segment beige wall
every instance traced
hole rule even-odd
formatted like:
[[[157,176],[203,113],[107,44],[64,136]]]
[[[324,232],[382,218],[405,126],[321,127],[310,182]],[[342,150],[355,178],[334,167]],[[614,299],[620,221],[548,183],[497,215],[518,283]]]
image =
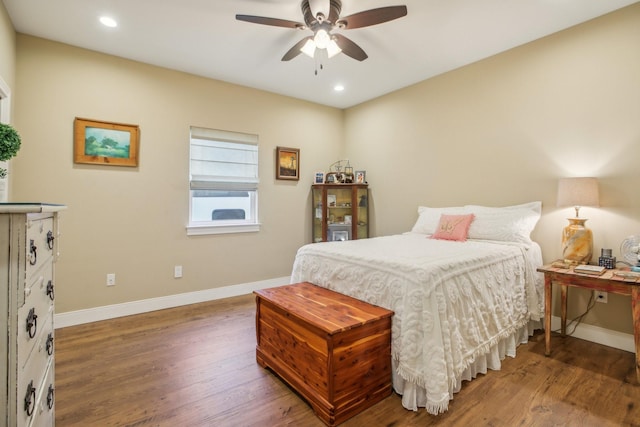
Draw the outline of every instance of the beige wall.
[[[255,281],[288,275],[296,249],[310,240],[310,186],[313,171],[322,170],[339,158],[349,157],[356,169],[365,169],[372,188],[373,235],[405,232],[414,224],[418,204],[440,206],[473,203],[501,205],[542,199],[545,212],[534,234],[548,261],[559,256],[560,232],[571,212],[555,208],[555,194],[558,177],[589,174],[601,178],[602,209],[583,208],[595,237],[595,248],[612,247],[616,253],[623,236],[640,232],[640,200],[637,196],[640,101],[640,5],[635,5],[599,19],[361,105],[342,111],[91,52],[23,35],[18,35],[15,121],[24,138],[24,146],[15,162],[14,188],[17,199],[59,202],[70,205],[63,217],[62,258],[58,266],[57,312],[61,312]],[[261,204],[262,232],[242,235],[186,237],[185,231],[188,209],[187,178],[189,124],[260,134]],[[74,165],[72,161],[72,125],[75,116],[139,124],[142,130],[140,168],[132,169]],[[629,298],[610,295],[609,305],[598,305],[586,321],[630,334]],[[302,179],[299,183],[274,181],[274,146],[301,147]],[[173,265],[184,265],[184,279],[172,279]],[[104,275],[117,273],[117,286],[107,289]],[[574,306],[583,307],[586,299],[583,292]]]
[[[15,199],[64,203],[69,207],[62,217],[62,257],[58,265],[57,313],[275,278],[289,275],[296,250],[311,239],[309,191],[314,171],[323,169],[333,161],[342,146],[342,111],[221,82],[159,68],[24,35],[18,35],[16,126],[23,134],[23,147],[14,162]],[[190,125],[258,134],[260,179],[259,216],[263,226],[259,233],[187,237],[185,229],[188,219],[188,165]],[[73,122],[75,117],[139,124],[141,131],[140,164],[138,168],[79,165],[73,163]],[[275,181],[275,149],[277,145],[301,148],[301,181]],[[116,287],[105,287],[106,273],[116,273]],[[173,265],[182,265],[184,278],[173,279]]]
[[[7,12],[3,3],[0,1],[0,122],[5,123],[11,123],[13,116],[13,100],[12,89],[14,85],[15,69],[16,59],[15,32]],[[7,177],[0,179],[0,201],[6,201],[11,199],[11,161],[0,161],[0,167],[8,171]]]
[[[14,79],[16,58],[16,37],[14,29],[4,5],[1,1],[0,4],[0,76],[9,87],[12,88],[14,83]]]
[[[546,262],[560,257],[560,234],[573,210],[556,208],[557,179],[568,176],[595,176],[599,178],[602,208],[585,208],[581,210],[594,234],[596,254],[603,247],[612,248],[617,255],[623,237],[640,233],[640,198],[637,193],[640,177],[640,3],[604,17],[407,88],[348,110],[345,119],[346,156],[365,169],[372,188],[376,233],[382,235],[409,230],[417,218],[416,207],[420,204],[431,206],[448,206],[474,203],[500,206],[535,200],[543,201],[543,216],[534,233],[535,239],[541,244]],[[591,323],[631,333],[631,317],[628,296],[611,296],[607,305],[599,304],[586,321]],[[586,305],[586,295],[581,295],[569,315],[576,315]]]

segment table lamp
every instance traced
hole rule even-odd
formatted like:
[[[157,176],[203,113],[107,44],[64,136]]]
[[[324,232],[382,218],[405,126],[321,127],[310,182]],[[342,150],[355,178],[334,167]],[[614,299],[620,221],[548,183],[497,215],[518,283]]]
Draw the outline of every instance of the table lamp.
[[[588,264],[591,260],[593,252],[593,242],[592,231],[585,226],[587,219],[579,217],[579,209],[583,206],[599,207],[599,195],[597,179],[589,177],[580,177],[578,178],[563,178],[559,180],[557,200],[557,206],[561,207],[574,206],[576,215],[575,218],[568,218],[569,224],[563,229],[562,240],[562,254],[564,262],[576,265],[579,264]]]

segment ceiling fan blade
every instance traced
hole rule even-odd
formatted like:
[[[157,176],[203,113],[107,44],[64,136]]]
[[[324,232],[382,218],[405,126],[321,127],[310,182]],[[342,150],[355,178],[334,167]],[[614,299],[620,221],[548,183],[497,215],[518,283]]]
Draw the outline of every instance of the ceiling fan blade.
[[[237,14],[235,19],[242,21],[259,24],[266,25],[281,27],[298,29],[299,28],[305,28],[304,24],[298,22],[287,20],[275,18],[262,17],[258,16],[246,15]]]
[[[362,61],[368,58],[368,55],[355,43],[349,39],[340,34],[333,34],[332,37],[340,48],[344,54],[350,57],[359,61]]]
[[[407,7],[403,5],[404,6],[391,6],[367,10],[343,18],[338,21],[338,25],[347,29],[352,29],[366,27],[390,21],[407,15]]]
[[[301,49],[305,44],[307,41],[312,39],[312,37],[310,36],[304,38],[297,43],[287,52],[285,54],[282,58],[281,61],[288,61],[294,58],[300,54],[301,53]]]

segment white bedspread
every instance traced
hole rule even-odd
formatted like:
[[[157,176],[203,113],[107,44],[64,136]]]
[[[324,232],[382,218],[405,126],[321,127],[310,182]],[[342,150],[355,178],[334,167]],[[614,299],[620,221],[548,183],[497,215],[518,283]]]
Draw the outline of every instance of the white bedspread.
[[[447,411],[449,401],[459,389],[461,380],[475,377],[476,372],[496,368],[504,354],[515,356],[515,341],[526,341],[526,326],[530,320],[540,321],[543,311],[543,282],[534,268],[542,263],[539,246],[497,242],[468,240],[464,243],[430,239],[422,234],[406,234],[343,242],[312,243],[299,249],[293,267],[291,283],[307,281],[394,311],[392,326],[392,357],[395,368],[394,389],[403,396],[403,405],[411,410],[423,405],[432,415]]]

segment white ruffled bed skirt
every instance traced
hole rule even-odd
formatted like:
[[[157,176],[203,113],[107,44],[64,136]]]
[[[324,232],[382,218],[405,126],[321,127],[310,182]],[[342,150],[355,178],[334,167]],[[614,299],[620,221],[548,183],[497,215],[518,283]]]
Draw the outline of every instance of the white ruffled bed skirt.
[[[516,357],[516,349],[520,344],[524,344],[528,342],[528,337],[533,335],[533,330],[542,329],[542,323],[539,321],[531,321],[526,325],[519,329],[513,334],[502,340],[490,348],[488,353],[483,356],[477,357],[475,361],[456,379],[455,384],[449,390],[449,399],[453,400],[453,394],[459,392],[461,388],[462,381],[470,381],[475,378],[479,374],[486,374],[488,369],[495,370],[501,370],[501,362],[507,356],[514,358]],[[419,407],[425,407],[428,413],[437,415],[446,411],[447,407],[430,407],[427,403],[426,390],[422,387],[403,378],[397,373],[397,361],[392,358],[392,384],[395,392],[402,396],[402,403],[403,407],[410,410],[417,411]]]

